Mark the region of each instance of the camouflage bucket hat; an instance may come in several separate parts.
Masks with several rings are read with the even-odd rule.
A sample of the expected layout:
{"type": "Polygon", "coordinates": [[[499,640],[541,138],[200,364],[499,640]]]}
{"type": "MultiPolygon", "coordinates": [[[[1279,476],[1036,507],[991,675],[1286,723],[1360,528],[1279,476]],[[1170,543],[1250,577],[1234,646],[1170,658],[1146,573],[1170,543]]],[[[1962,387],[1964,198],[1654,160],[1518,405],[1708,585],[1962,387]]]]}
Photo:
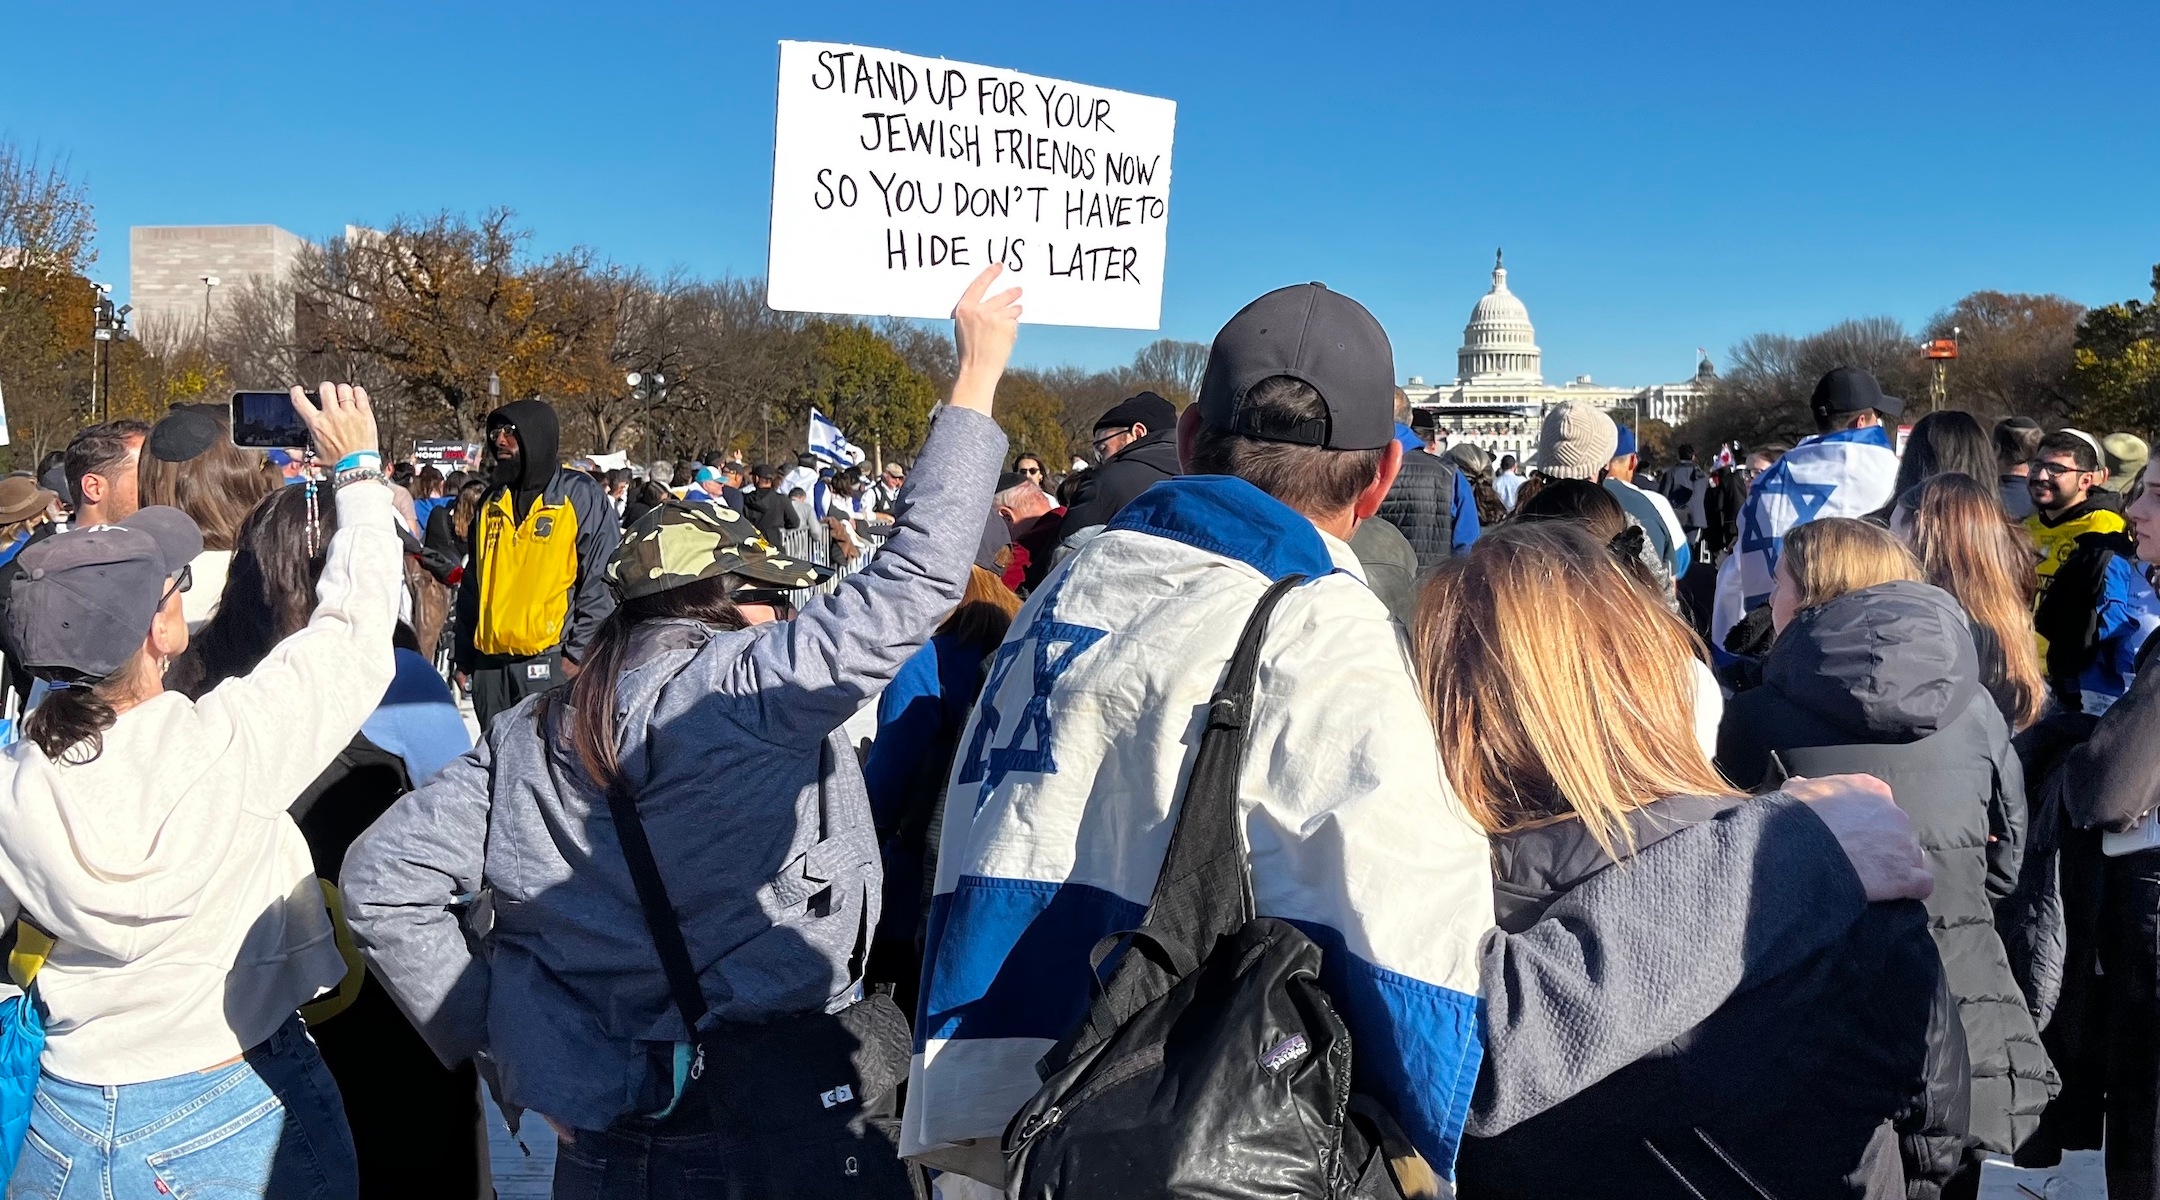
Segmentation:
{"type": "Polygon", "coordinates": [[[621,599],[628,600],[730,573],[774,587],[795,588],[811,587],[832,577],[831,569],[783,555],[766,542],[748,520],[728,507],[669,500],[639,517],[626,532],[605,573],[621,599]]]}

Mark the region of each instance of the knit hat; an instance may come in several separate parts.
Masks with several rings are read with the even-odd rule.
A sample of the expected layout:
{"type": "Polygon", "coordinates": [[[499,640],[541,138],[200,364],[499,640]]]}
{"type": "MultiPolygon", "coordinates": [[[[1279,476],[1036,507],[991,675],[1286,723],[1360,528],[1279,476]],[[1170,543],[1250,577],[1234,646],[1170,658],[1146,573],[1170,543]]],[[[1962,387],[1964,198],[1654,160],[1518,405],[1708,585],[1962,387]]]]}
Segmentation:
{"type": "Polygon", "coordinates": [[[1143,391],[1106,411],[1095,423],[1094,430],[1129,428],[1136,424],[1144,424],[1152,435],[1175,428],[1178,418],[1177,410],[1170,401],[1151,391],[1143,391]]]}
{"type": "Polygon", "coordinates": [[[1595,482],[1614,456],[1618,438],[1618,428],[1610,416],[1588,403],[1578,400],[1569,400],[1548,410],[1544,417],[1535,464],[1538,471],[1551,479],[1570,479],[1595,482]]]}
{"type": "Polygon", "coordinates": [[[2118,493],[2127,493],[2139,474],[2146,466],[2149,454],[2147,443],[2134,435],[2126,433],[2113,433],[2102,439],[2104,461],[2111,474],[2104,486],[2109,490],[2118,493]]]}

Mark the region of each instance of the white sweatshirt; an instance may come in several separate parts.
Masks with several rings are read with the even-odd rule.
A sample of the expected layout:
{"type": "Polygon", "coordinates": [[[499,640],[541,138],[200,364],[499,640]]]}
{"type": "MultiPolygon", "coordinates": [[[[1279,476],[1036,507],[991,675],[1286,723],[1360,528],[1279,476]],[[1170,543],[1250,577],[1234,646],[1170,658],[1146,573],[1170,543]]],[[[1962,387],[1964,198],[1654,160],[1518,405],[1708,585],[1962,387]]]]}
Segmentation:
{"type": "Polygon", "coordinates": [[[306,843],[286,809],[349,742],[382,698],[395,671],[391,636],[403,581],[388,487],[363,482],[337,492],[338,518],[312,619],[245,677],[228,680],[195,703],[169,692],[120,714],[96,760],[57,764],[26,740],[0,753],[0,919],[25,912],[58,939],[36,985],[48,1014],[43,1066],[52,1075],[93,1086],[136,1083],[198,1071],[233,1058],[266,1039],[301,1005],[344,975],[306,843]]]}

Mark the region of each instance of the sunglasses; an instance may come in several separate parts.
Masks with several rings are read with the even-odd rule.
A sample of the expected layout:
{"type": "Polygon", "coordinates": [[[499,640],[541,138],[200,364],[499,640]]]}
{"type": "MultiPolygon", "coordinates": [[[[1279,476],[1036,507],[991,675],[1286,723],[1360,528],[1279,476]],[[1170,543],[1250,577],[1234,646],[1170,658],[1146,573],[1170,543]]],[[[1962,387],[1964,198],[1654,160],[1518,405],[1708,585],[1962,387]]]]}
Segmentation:
{"type": "Polygon", "coordinates": [[[730,594],[730,599],[739,605],[749,604],[771,607],[777,610],[792,610],[794,606],[793,594],[783,589],[751,588],[739,588],[730,594]]]}
{"type": "Polygon", "coordinates": [[[192,572],[191,565],[184,565],[172,578],[172,583],[161,596],[158,607],[162,608],[174,595],[188,592],[192,586],[192,572]]]}
{"type": "Polygon", "coordinates": [[[1023,467],[1018,469],[1017,473],[1026,476],[1033,476],[1040,477],[1043,473],[1042,467],[1023,467]]]}

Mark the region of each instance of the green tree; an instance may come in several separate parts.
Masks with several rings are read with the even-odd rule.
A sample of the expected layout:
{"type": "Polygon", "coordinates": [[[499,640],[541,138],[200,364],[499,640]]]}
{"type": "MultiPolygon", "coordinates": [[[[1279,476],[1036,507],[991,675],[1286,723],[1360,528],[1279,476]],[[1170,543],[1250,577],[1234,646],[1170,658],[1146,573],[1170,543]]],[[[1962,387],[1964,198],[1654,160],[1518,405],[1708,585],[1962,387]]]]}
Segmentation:
{"type": "Polygon", "coordinates": [[[2132,300],[2091,310],[2079,324],[2070,375],[2070,390],[2076,402],[2075,419],[2081,424],[2102,431],[2132,431],[2151,440],[2160,429],[2160,265],[2153,267],[2153,299],[2149,302],[2132,300]]]}
{"type": "Polygon", "coordinates": [[[997,387],[996,418],[1007,435],[1014,458],[1021,453],[1037,453],[1054,471],[1061,470],[1070,460],[1072,447],[1064,423],[1064,403],[1039,372],[1013,368],[1005,374],[997,387]]]}
{"type": "Polygon", "coordinates": [[[865,452],[877,444],[888,457],[911,455],[921,446],[937,396],[930,380],[911,367],[888,340],[865,324],[837,320],[818,323],[813,329],[817,339],[814,381],[804,399],[834,421],[865,452]]]}

